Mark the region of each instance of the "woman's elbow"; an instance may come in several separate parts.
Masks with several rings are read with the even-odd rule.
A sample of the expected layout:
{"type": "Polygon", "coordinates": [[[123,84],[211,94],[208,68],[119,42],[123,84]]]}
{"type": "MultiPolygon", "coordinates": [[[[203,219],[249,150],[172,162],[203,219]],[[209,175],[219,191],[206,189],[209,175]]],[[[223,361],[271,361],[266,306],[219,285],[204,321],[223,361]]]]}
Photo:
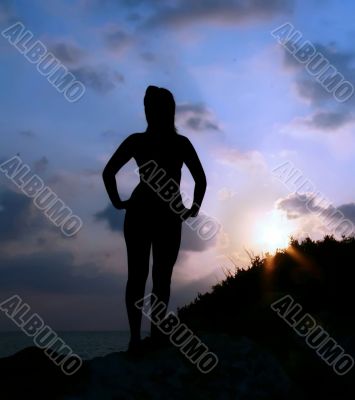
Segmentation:
{"type": "Polygon", "coordinates": [[[102,177],[104,181],[107,176],[107,171],[105,167],[102,172],[102,177]]]}
{"type": "Polygon", "coordinates": [[[106,182],[110,179],[111,173],[110,169],[107,166],[103,169],[102,174],[102,178],[104,182],[106,182]]]}
{"type": "Polygon", "coordinates": [[[205,192],[207,187],[207,182],[206,175],[203,173],[202,173],[195,182],[196,182],[196,184],[199,188],[199,190],[205,192]]]}
{"type": "Polygon", "coordinates": [[[201,185],[206,189],[207,185],[207,180],[206,176],[204,172],[202,172],[200,180],[201,181],[201,185]]]}

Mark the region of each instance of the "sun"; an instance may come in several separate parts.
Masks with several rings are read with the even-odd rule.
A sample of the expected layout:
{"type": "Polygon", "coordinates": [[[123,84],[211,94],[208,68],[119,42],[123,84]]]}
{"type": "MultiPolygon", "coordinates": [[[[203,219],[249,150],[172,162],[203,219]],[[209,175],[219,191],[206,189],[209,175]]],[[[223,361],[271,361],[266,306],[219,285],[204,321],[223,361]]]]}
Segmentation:
{"type": "Polygon", "coordinates": [[[294,228],[293,224],[289,221],[284,213],[280,211],[274,210],[256,221],[255,226],[255,233],[254,233],[257,244],[261,247],[262,251],[267,252],[274,253],[278,249],[282,249],[287,247],[294,228]]]}

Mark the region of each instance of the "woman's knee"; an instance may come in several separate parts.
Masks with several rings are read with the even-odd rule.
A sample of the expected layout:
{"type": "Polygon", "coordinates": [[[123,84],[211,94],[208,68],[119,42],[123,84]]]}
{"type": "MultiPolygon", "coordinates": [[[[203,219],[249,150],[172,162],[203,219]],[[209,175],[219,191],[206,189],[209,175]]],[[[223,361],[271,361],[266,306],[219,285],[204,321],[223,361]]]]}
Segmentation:
{"type": "Polygon", "coordinates": [[[126,289],[131,292],[135,292],[139,293],[144,292],[147,279],[147,277],[133,277],[135,276],[128,278],[127,282],[126,289]]]}
{"type": "Polygon", "coordinates": [[[155,274],[153,277],[153,289],[160,290],[168,290],[170,289],[171,281],[171,275],[163,274],[155,274]]]}

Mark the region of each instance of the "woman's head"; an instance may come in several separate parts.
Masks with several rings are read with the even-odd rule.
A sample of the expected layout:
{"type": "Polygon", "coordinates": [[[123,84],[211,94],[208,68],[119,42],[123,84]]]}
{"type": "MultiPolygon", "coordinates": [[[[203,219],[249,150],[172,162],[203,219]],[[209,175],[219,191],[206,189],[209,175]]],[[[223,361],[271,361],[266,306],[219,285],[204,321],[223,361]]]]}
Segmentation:
{"type": "Polygon", "coordinates": [[[175,122],[175,101],[171,92],[167,89],[154,86],[149,86],[146,91],[144,99],[145,112],[148,125],[147,131],[154,131],[157,133],[163,133],[165,132],[176,133],[175,122]]]}

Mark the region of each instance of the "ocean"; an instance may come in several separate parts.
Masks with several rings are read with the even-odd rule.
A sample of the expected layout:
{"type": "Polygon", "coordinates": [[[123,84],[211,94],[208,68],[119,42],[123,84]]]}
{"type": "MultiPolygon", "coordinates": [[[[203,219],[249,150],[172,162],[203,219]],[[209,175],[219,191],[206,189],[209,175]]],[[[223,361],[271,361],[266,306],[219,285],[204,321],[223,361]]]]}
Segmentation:
{"type": "MultiPolygon", "coordinates": [[[[89,359],[106,355],[113,352],[124,351],[127,349],[129,338],[129,331],[93,331],[89,332],[81,331],[75,331],[71,332],[67,331],[57,331],[58,336],[63,339],[65,343],[71,347],[71,349],[83,359],[89,359]]],[[[34,346],[34,342],[21,331],[15,331],[13,332],[0,332],[0,358],[10,356],[27,347],[34,346]]],[[[145,332],[142,335],[142,337],[149,335],[145,332]]]]}

